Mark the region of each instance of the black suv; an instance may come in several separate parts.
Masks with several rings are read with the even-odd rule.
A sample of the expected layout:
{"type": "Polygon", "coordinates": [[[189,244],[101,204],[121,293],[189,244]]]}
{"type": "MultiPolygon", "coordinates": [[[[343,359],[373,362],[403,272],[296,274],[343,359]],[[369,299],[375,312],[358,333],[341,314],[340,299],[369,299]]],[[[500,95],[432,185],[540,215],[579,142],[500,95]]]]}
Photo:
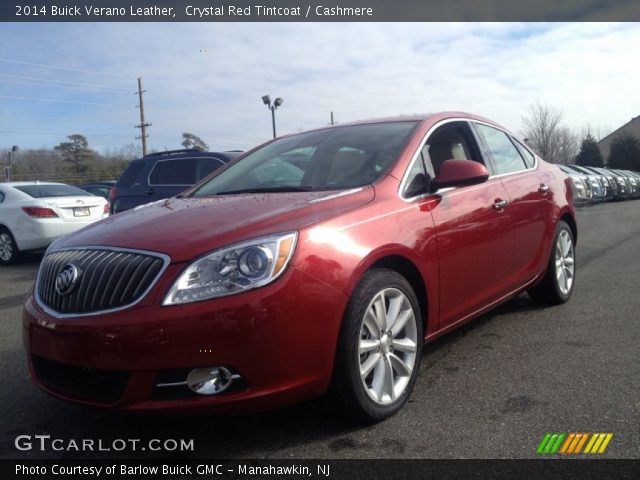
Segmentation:
{"type": "Polygon", "coordinates": [[[240,151],[218,152],[206,152],[190,149],[153,153],[132,161],[109,193],[109,198],[111,205],[111,213],[118,213],[148,203],[177,195],[223,165],[240,155],[240,151]]]}

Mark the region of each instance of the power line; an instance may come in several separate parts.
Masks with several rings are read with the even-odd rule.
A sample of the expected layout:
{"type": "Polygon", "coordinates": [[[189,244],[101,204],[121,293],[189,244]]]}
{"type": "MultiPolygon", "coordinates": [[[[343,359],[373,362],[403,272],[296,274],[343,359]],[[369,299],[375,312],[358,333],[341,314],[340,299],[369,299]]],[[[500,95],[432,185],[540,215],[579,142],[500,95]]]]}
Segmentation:
{"type": "MultiPolygon", "coordinates": [[[[94,87],[87,87],[73,86],[50,84],[40,83],[24,81],[20,81],[0,78],[0,82],[21,85],[41,87],[48,88],[58,88],[74,90],[82,91],[95,92],[97,93],[99,90],[94,87]]],[[[124,91],[116,90],[118,91],[106,92],[110,94],[125,93],[124,91]]]]}
{"type": "MultiPolygon", "coordinates": [[[[4,134],[8,133],[30,135],[61,135],[68,136],[70,132],[60,132],[41,130],[5,130],[0,128],[0,134],[4,134]]],[[[95,136],[110,137],[131,137],[131,134],[121,133],[86,133],[86,132],[82,135],[91,137],[95,136]]]]}
{"type": "Polygon", "coordinates": [[[63,80],[49,79],[32,77],[28,77],[16,75],[6,74],[0,74],[0,77],[2,77],[23,80],[44,82],[53,83],[57,83],[65,85],[74,85],[118,90],[128,92],[129,89],[122,87],[117,87],[108,85],[100,84],[95,84],[83,82],[78,82],[63,80]]]}
{"type": "Polygon", "coordinates": [[[112,76],[121,77],[127,76],[123,74],[119,74],[108,72],[103,72],[92,70],[80,69],[68,67],[64,67],[51,65],[40,64],[36,63],[17,60],[13,60],[4,58],[0,58],[0,62],[12,63],[17,64],[33,66],[41,68],[53,69],[78,72],[112,76]]]}
{"type": "Polygon", "coordinates": [[[93,105],[108,106],[122,108],[125,106],[123,105],[106,103],[92,102],[83,101],[65,100],[54,99],[38,98],[15,96],[0,95],[0,98],[14,99],[21,100],[38,101],[60,103],[88,104],[93,105]]]}
{"type": "Polygon", "coordinates": [[[71,123],[94,124],[101,125],[122,126],[129,123],[128,121],[118,122],[111,122],[95,120],[91,118],[60,118],[60,116],[47,116],[27,117],[10,116],[4,115],[0,115],[0,121],[5,120],[40,121],[38,120],[54,120],[58,123],[71,123]]]}

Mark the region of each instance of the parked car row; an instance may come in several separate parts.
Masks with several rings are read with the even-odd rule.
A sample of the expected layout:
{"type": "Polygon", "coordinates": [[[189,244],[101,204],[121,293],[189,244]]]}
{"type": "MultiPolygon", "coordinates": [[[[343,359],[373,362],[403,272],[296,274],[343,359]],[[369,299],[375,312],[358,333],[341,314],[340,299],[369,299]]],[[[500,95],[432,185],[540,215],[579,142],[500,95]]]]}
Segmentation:
{"type": "Polygon", "coordinates": [[[640,173],[634,171],[572,165],[558,165],[571,179],[574,192],[574,204],[579,205],[590,204],[599,202],[640,198],[640,173]]]}
{"type": "Polygon", "coordinates": [[[77,187],[55,182],[16,182],[0,184],[0,264],[13,264],[23,251],[44,249],[57,239],[82,228],[109,215],[179,194],[234,158],[242,152],[204,152],[197,150],[187,149],[154,153],[132,161],[118,180],[95,181],[77,187]]]}

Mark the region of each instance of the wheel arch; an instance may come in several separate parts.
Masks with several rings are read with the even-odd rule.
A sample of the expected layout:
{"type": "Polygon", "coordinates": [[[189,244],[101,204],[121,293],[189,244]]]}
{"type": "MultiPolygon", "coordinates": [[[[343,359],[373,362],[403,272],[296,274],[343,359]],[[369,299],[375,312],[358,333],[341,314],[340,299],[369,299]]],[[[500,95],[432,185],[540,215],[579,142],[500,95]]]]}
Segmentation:
{"type": "Polygon", "coordinates": [[[574,244],[577,244],[578,231],[577,230],[577,224],[572,214],[568,212],[564,212],[561,216],[559,220],[564,222],[568,224],[571,230],[574,240],[574,244]]]}
{"type": "Polygon", "coordinates": [[[426,285],[421,273],[415,264],[410,260],[404,256],[396,254],[391,255],[387,255],[376,260],[368,267],[367,271],[378,268],[386,268],[395,271],[404,277],[409,283],[413,289],[418,300],[421,316],[423,323],[423,329],[424,335],[426,335],[429,315],[428,312],[428,298],[426,285]]]}

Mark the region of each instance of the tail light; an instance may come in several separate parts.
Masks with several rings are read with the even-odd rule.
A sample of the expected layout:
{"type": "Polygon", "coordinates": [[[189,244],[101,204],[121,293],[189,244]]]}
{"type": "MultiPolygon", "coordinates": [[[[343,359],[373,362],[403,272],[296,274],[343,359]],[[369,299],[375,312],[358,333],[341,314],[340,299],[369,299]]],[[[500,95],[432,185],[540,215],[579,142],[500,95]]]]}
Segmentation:
{"type": "Polygon", "coordinates": [[[22,207],[22,210],[30,216],[36,218],[53,218],[58,216],[54,210],[50,208],[40,207],[22,207]]]}
{"type": "Polygon", "coordinates": [[[113,211],[115,212],[115,201],[117,194],[117,188],[114,184],[114,186],[110,188],[108,196],[110,205],[113,205],[114,207],[113,211]]]}
{"type": "Polygon", "coordinates": [[[108,203],[104,205],[103,211],[103,215],[108,215],[110,212],[110,207],[109,203],[108,203]]]}

